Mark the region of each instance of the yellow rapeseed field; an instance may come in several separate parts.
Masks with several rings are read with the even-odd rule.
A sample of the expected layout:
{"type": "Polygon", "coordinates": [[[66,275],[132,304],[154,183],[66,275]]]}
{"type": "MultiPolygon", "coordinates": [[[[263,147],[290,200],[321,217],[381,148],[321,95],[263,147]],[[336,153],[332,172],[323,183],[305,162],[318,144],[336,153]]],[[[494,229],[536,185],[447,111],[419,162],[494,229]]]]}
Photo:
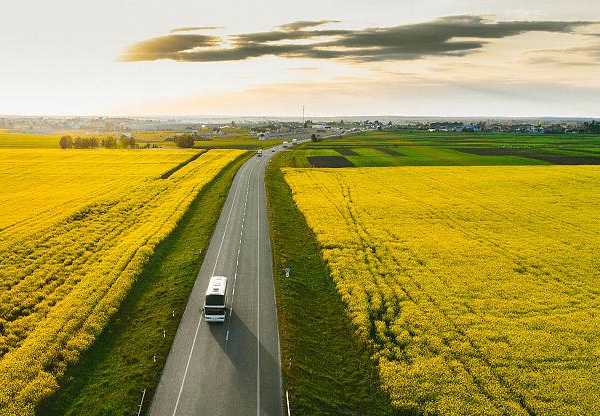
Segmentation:
{"type": "Polygon", "coordinates": [[[160,179],[161,175],[195,155],[189,151],[51,150],[0,150],[0,415],[32,415],[37,403],[57,388],[57,380],[69,365],[77,361],[82,351],[88,348],[117,309],[157,244],[173,229],[201,188],[229,163],[240,155],[243,151],[213,150],[205,153],[166,179],[160,179]]]}
{"type": "Polygon", "coordinates": [[[600,167],[533,166],[529,167],[427,167],[331,169],[284,169],[284,174],[296,201],[317,238],[343,301],[361,339],[368,345],[379,370],[382,384],[397,408],[420,411],[427,415],[600,415],[600,167]]]}

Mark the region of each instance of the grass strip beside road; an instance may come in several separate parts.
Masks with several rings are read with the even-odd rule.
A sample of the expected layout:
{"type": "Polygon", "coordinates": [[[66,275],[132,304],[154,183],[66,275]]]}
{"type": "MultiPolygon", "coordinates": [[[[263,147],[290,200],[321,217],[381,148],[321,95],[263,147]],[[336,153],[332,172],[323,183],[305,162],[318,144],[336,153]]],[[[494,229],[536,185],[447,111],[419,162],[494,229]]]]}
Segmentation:
{"type": "Polygon", "coordinates": [[[109,325],[77,365],[66,374],[59,391],[38,409],[37,413],[41,416],[75,415],[98,416],[136,415],[143,390],[147,389],[142,414],[147,411],[158,383],[182,315],[233,179],[237,171],[252,154],[246,153],[229,164],[206,186],[202,189],[177,227],[156,249],[154,254],[109,325]]]}
{"type": "Polygon", "coordinates": [[[388,397],[381,391],[378,375],[366,349],[356,337],[343,304],[323,259],[315,238],[304,217],[295,206],[290,190],[279,168],[291,164],[294,152],[284,152],[274,158],[267,168],[266,181],[279,325],[284,391],[289,390],[291,411],[292,415],[365,415],[382,416],[395,414],[388,397]],[[288,266],[292,274],[286,279],[284,270],[288,266]]]}

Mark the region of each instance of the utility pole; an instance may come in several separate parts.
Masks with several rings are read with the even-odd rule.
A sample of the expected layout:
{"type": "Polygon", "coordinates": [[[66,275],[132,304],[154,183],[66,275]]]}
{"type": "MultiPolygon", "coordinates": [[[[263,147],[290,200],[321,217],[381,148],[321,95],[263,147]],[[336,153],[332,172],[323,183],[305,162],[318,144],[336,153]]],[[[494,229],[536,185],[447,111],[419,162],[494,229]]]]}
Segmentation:
{"type": "Polygon", "coordinates": [[[305,121],[305,107],[304,105],[302,110],[303,112],[303,120],[302,122],[304,127],[305,121]]]}

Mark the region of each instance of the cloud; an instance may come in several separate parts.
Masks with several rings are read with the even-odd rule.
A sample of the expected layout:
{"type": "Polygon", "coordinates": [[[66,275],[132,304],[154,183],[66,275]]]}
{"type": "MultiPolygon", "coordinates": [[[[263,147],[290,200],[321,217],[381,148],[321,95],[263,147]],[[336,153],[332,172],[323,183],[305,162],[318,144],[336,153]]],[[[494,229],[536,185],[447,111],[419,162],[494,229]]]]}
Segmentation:
{"type": "Polygon", "coordinates": [[[209,48],[217,46],[221,43],[221,38],[214,36],[191,34],[172,34],[165,36],[159,37],[139,42],[129,48],[121,59],[124,61],[151,61],[163,59],[168,59],[177,60],[177,54],[189,50],[196,48],[209,48]]]}
{"type": "Polygon", "coordinates": [[[186,32],[204,30],[213,30],[222,29],[222,27],[210,26],[200,26],[198,27],[185,27],[177,28],[170,30],[170,33],[186,32]]]}
{"type": "Polygon", "coordinates": [[[230,35],[224,38],[196,35],[172,35],[155,38],[137,43],[127,50],[121,59],[125,61],[151,61],[165,59],[183,62],[210,62],[242,60],[267,56],[276,56],[288,58],[335,59],[356,62],[416,60],[427,57],[462,56],[472,53],[482,48],[493,39],[500,39],[533,32],[562,33],[575,33],[578,29],[598,23],[582,21],[491,21],[479,16],[449,16],[428,22],[387,27],[352,30],[342,29],[319,29],[315,27],[336,21],[299,21],[280,26],[272,31],[230,35]]]}
{"type": "Polygon", "coordinates": [[[340,20],[323,20],[319,21],[297,21],[278,26],[280,30],[287,31],[296,31],[304,29],[309,28],[320,26],[331,23],[340,23],[340,20]]]}
{"type": "Polygon", "coordinates": [[[594,67],[600,65],[600,44],[596,43],[590,45],[555,49],[550,49],[531,51],[523,62],[531,64],[551,65],[565,67],[565,66],[594,67]]]}

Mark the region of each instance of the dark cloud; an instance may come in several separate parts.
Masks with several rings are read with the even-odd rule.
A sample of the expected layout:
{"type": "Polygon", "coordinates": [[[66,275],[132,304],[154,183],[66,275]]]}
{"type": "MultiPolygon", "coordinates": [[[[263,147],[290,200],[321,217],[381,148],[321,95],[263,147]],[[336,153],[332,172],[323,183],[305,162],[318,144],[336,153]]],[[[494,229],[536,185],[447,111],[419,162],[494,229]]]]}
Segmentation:
{"type": "Polygon", "coordinates": [[[393,60],[411,60],[434,56],[463,56],[480,49],[492,39],[499,39],[532,32],[571,33],[595,22],[575,21],[514,21],[498,22],[490,21],[478,16],[451,16],[423,23],[380,28],[369,28],[356,30],[314,29],[314,27],[335,21],[310,22],[306,21],[290,23],[272,31],[232,35],[223,39],[213,36],[191,35],[170,35],[139,42],[129,49],[121,59],[128,61],[148,61],[164,59],[186,62],[209,62],[242,60],[270,55],[291,58],[336,59],[358,62],[393,60]],[[228,47],[221,46],[226,40],[228,47]]]}
{"type": "Polygon", "coordinates": [[[201,26],[199,27],[185,27],[177,28],[170,30],[170,33],[186,32],[204,30],[213,30],[222,29],[222,27],[208,26],[201,26]]]}

